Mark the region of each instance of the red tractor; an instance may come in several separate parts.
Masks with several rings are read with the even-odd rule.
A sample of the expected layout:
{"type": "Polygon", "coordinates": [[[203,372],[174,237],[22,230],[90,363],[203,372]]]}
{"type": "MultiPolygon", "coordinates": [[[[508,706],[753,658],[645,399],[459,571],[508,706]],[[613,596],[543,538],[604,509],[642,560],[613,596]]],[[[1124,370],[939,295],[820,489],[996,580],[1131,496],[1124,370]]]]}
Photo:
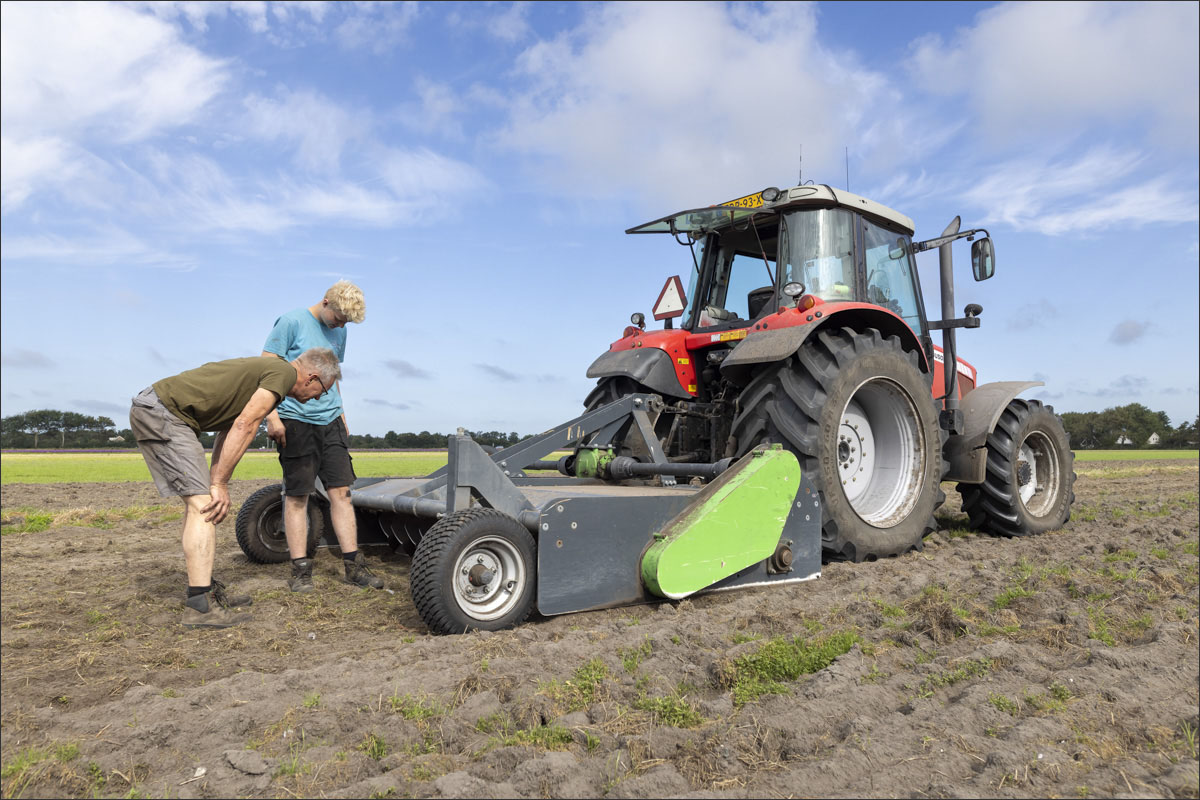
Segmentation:
{"type": "Polygon", "coordinates": [[[962,237],[971,240],[974,279],[989,279],[994,271],[994,248],[986,230],[960,231],[957,217],[939,237],[914,244],[911,219],[862,197],[821,185],[804,185],[785,190],[770,188],[726,204],[677,213],[630,229],[627,233],[671,235],[688,250],[688,289],[677,276],[669,279],[653,310],[665,329],[647,330],[641,313],[586,373],[599,381],[584,403],[591,410],[633,393],[649,393],[663,399],[651,408],[655,452],[647,452],[647,432],[617,431],[612,438],[621,453],[647,461],[706,462],[741,456],[762,443],[779,443],[797,455],[808,492],[817,492],[822,521],[822,548],[825,559],[862,561],[918,549],[944,499],[941,481],[956,480],[972,527],[1010,537],[1058,529],[1068,520],[1073,499],[1073,453],[1061,421],[1049,406],[1016,395],[1040,382],[978,383],[975,367],[956,357],[955,329],[979,327],[981,307],[971,304],[955,319],[951,244],[962,237]],[[939,248],[942,320],[930,321],[923,302],[914,254],[939,248]],[[932,333],[942,330],[942,348],[934,345],[932,333]]]}

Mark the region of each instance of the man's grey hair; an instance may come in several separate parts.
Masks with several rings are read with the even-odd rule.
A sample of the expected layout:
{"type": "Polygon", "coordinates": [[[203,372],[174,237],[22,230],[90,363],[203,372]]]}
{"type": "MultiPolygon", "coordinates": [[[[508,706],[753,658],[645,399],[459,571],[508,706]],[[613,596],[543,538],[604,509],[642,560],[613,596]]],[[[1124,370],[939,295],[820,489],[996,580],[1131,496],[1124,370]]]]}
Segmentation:
{"type": "Polygon", "coordinates": [[[296,360],[307,369],[317,373],[321,381],[327,388],[332,387],[335,382],[341,379],[341,370],[336,354],[329,348],[316,347],[303,352],[296,360]]]}

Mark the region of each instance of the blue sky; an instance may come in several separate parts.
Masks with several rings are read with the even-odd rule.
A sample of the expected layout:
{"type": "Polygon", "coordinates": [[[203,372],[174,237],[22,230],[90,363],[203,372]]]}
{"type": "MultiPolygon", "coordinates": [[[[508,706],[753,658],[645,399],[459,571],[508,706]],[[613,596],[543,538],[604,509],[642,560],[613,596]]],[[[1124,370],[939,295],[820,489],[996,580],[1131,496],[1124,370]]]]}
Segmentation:
{"type": "MultiPolygon", "coordinates": [[[[983,326],[960,334],[959,353],[979,369],[981,380],[1043,379],[1040,396],[1061,411],[1095,410],[1136,401],[1168,413],[1174,425],[1197,415],[1198,389],[1198,8],[1195,3],[471,4],[97,2],[72,5],[3,3],[0,237],[3,415],[49,407],[110,416],[124,427],[130,397],[150,382],[210,360],[257,354],[277,315],[314,302],[339,277],[358,282],[367,296],[367,319],[350,327],[343,390],[351,432],[486,430],[536,432],[573,417],[591,386],[584,372],[637,311],[648,312],[666,278],[688,270],[688,254],[665,237],[626,236],[623,229],[669,213],[797,182],[802,146],[804,179],[844,187],[848,147],[850,188],[913,217],[920,239],[937,235],[954,215],[993,232],[997,277],[978,285],[970,280],[967,245],[957,251],[958,305],[981,304],[983,326]]],[[[936,254],[919,261],[928,308],[938,309],[936,254]]]]}

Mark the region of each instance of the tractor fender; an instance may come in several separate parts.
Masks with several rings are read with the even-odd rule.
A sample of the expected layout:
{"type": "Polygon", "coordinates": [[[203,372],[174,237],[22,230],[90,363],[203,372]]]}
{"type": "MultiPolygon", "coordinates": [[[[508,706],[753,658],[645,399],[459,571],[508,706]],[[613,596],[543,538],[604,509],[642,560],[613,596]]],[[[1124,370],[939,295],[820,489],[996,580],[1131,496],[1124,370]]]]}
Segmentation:
{"type": "Polygon", "coordinates": [[[621,377],[628,377],[655,393],[677,398],[688,399],[692,397],[680,383],[670,356],[661,349],[647,347],[629,350],[611,351],[603,354],[590,365],[586,374],[588,378],[621,377]]]}
{"type": "Polygon", "coordinates": [[[987,460],[986,439],[993,432],[1001,415],[1010,402],[1026,389],[1044,385],[1042,381],[1009,381],[983,384],[964,395],[959,404],[964,416],[964,433],[950,437],[944,447],[943,454],[949,465],[949,473],[942,479],[970,483],[981,483],[985,480],[987,460]]]}
{"type": "MultiPolygon", "coordinates": [[[[905,350],[917,351],[921,372],[930,373],[930,365],[920,341],[914,332],[902,319],[883,309],[863,304],[857,304],[842,309],[832,308],[827,304],[820,307],[825,312],[823,321],[768,329],[755,326],[721,363],[722,375],[740,386],[750,381],[753,365],[779,362],[797,352],[806,340],[820,330],[827,327],[850,327],[859,331],[869,328],[877,328],[884,337],[899,336],[905,350]]],[[[773,322],[772,317],[766,317],[767,322],[773,322]]]]}

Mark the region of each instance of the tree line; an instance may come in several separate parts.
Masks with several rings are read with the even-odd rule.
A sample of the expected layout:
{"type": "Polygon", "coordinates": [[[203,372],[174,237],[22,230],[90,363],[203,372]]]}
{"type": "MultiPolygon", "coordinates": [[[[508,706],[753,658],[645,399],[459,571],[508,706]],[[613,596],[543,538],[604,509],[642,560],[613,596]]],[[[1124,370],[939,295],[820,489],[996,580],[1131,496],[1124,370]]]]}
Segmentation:
{"type": "MultiPolygon", "coordinates": [[[[1200,416],[1172,428],[1167,413],[1153,411],[1138,402],[1097,412],[1065,412],[1061,416],[1074,449],[1105,449],[1134,448],[1189,449],[1197,447],[1200,416]]],[[[118,429],[111,418],[104,416],[90,416],[74,412],[43,409],[3,417],[0,444],[4,449],[57,449],[134,448],[137,444],[129,428],[118,429]]],[[[398,433],[390,430],[384,435],[350,434],[349,445],[356,449],[436,449],[446,447],[448,434],[427,431],[398,433]]],[[[479,444],[496,447],[506,447],[529,437],[514,432],[486,431],[467,431],[479,444]]],[[[273,446],[266,435],[265,423],[251,444],[251,448],[268,448],[273,446]]],[[[206,447],[211,447],[216,436],[205,432],[199,438],[206,447]]]]}
{"type": "Polygon", "coordinates": [[[1171,426],[1168,415],[1161,411],[1155,412],[1139,402],[1095,412],[1067,412],[1060,415],[1074,449],[1118,449],[1122,447],[1136,448],[1189,449],[1197,447],[1200,415],[1193,421],[1183,421],[1176,427],[1171,426]]]}
{"type": "MultiPolygon", "coordinates": [[[[44,409],[2,417],[0,432],[0,447],[7,449],[59,449],[136,448],[136,442],[130,429],[117,427],[111,418],[104,416],[90,416],[74,412],[44,409]]],[[[384,436],[352,433],[349,437],[350,447],[356,449],[421,449],[446,447],[448,434],[425,431],[417,433],[388,431],[384,436]]],[[[494,447],[506,447],[528,437],[515,432],[485,431],[480,432],[466,431],[477,443],[494,447]]],[[[274,448],[267,436],[265,422],[260,428],[251,444],[250,448],[274,448]]],[[[211,447],[216,437],[211,433],[201,433],[199,439],[207,447],[211,447]]]]}

